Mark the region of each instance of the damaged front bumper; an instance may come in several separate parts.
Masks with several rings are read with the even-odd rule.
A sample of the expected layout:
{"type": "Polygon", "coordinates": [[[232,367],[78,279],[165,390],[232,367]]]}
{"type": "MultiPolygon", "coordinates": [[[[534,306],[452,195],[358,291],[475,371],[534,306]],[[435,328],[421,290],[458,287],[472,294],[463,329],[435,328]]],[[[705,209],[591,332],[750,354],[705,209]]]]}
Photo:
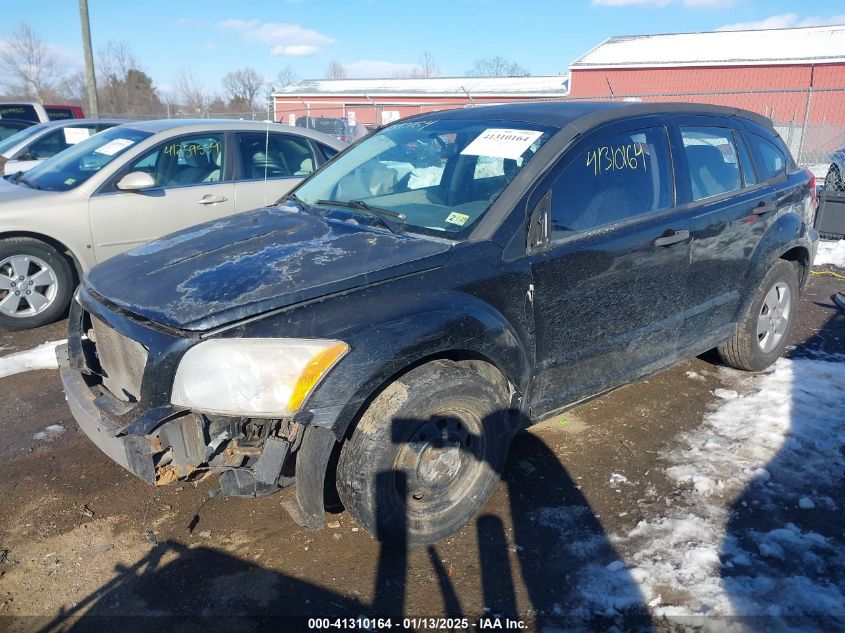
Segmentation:
{"type": "Polygon", "coordinates": [[[179,358],[193,342],[170,332],[160,332],[91,301],[83,292],[82,301],[74,300],[69,317],[69,342],[56,348],[61,380],[71,412],[82,430],[99,449],[131,473],[153,485],[163,485],[180,481],[196,481],[214,473],[221,475],[219,493],[227,495],[257,496],[273,492],[293,481],[294,453],[302,439],[304,427],[291,419],[270,420],[211,416],[172,406],[169,401],[172,375],[179,358]]]}

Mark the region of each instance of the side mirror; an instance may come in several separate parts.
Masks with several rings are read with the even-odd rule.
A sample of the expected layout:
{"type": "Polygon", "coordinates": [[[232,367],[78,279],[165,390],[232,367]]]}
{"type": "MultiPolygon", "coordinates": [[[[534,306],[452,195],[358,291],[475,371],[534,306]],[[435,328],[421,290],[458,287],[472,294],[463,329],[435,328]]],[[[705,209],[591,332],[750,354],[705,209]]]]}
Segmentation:
{"type": "Polygon", "coordinates": [[[119,180],[116,184],[117,189],[124,191],[138,191],[155,187],[156,183],[153,177],[148,173],[140,171],[136,171],[128,174],[119,180]]]}

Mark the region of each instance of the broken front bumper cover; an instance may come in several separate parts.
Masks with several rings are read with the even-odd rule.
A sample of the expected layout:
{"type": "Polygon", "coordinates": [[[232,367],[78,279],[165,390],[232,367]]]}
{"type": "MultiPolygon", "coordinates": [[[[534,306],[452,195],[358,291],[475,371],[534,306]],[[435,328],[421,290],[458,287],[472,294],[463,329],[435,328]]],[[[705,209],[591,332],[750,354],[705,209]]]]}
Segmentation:
{"type": "Polygon", "coordinates": [[[121,435],[117,426],[95,405],[95,395],[90,389],[81,373],[67,365],[67,345],[57,347],[57,356],[60,361],[60,374],[69,407],[78,425],[94,444],[113,460],[135,475],[151,484],[155,484],[156,476],[151,444],[144,437],[121,435]]]}

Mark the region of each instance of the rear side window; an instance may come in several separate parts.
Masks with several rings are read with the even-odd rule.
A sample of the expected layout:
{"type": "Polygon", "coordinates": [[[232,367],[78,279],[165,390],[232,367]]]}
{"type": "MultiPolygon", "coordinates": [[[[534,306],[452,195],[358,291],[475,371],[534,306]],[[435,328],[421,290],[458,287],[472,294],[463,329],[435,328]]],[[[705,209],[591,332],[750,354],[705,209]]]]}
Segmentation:
{"type": "Polygon", "coordinates": [[[648,213],[669,208],[673,205],[671,173],[667,135],[664,128],[655,127],[597,138],[569,160],[552,186],[552,240],[561,239],[575,233],[625,220],[648,213]]]}
{"type": "Polygon", "coordinates": [[[786,172],[787,161],[786,156],[782,149],[773,143],[751,132],[747,136],[753,155],[754,155],[761,180],[768,180],[786,172]]]}
{"type": "Polygon", "coordinates": [[[13,118],[23,120],[31,121],[36,123],[40,122],[40,118],[35,108],[29,104],[0,104],[0,118],[13,118]]]}
{"type": "Polygon", "coordinates": [[[739,162],[731,131],[725,128],[709,127],[681,127],[681,133],[689,171],[693,200],[700,200],[740,189],[742,185],[739,162]]]}
{"type": "Polygon", "coordinates": [[[756,176],[754,166],[749,151],[745,142],[741,136],[737,134],[735,137],[737,143],[743,175],[744,185],[747,186],[751,186],[757,184],[758,180],[756,176]]]}
{"type": "Polygon", "coordinates": [[[316,166],[315,158],[310,145],[306,139],[286,134],[270,134],[268,138],[264,133],[241,133],[238,140],[242,164],[242,179],[248,179],[303,177],[313,172],[316,166]]]}

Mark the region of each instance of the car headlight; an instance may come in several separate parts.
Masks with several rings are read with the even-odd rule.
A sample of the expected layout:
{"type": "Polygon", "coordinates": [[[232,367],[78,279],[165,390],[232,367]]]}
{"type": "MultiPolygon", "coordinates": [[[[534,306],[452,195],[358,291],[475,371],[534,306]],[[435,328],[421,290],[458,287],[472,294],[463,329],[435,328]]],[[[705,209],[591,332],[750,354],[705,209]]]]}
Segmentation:
{"type": "Polygon", "coordinates": [[[303,339],[210,339],[189,349],[179,363],[174,381],[171,399],[172,404],[211,413],[264,417],[285,417],[298,411],[321,379],[350,349],[343,341],[303,339]]]}

